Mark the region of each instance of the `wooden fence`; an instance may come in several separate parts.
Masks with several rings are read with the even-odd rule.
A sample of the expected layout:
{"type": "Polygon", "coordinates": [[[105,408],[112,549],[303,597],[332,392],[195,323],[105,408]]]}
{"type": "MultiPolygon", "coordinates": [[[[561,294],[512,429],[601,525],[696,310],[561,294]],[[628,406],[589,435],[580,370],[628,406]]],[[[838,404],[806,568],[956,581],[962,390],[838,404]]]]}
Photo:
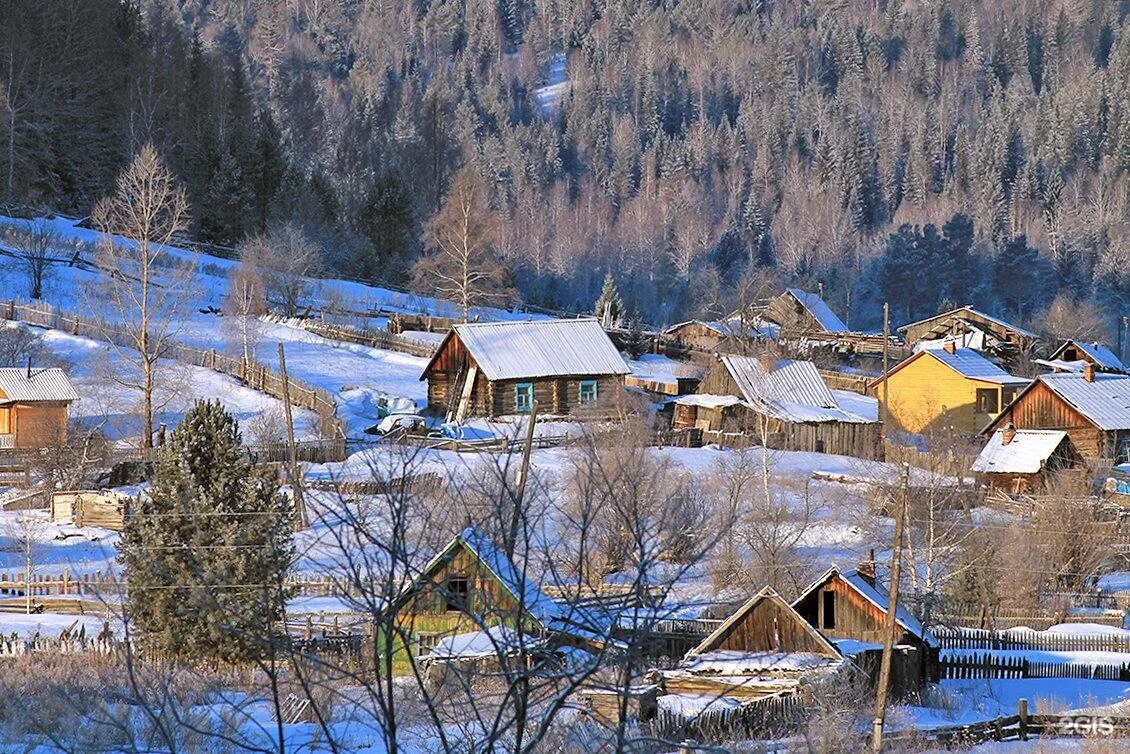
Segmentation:
{"type": "Polygon", "coordinates": [[[375,348],[400,352],[423,358],[431,358],[435,353],[437,345],[420,340],[415,340],[387,331],[359,328],[341,324],[334,324],[315,319],[297,318],[286,318],[275,315],[266,315],[265,320],[299,328],[330,340],[362,345],[375,348]]]}
{"type": "Polygon", "coordinates": [[[1101,651],[1130,653],[1130,636],[1112,632],[1108,634],[1062,634],[1031,630],[990,631],[938,625],[930,630],[943,649],[1021,650],[1028,649],[1051,651],[1101,651]]]}
{"type": "MultiPolygon", "coordinates": [[[[283,393],[282,375],[263,365],[220,353],[215,349],[204,350],[177,343],[168,343],[162,349],[160,357],[222,373],[251,388],[281,400],[283,393]]],[[[29,305],[12,299],[0,307],[0,316],[8,320],[24,322],[35,326],[62,330],[80,336],[108,342],[126,348],[135,347],[135,343],[124,329],[102,320],[62,312],[46,304],[29,305]]],[[[326,391],[289,378],[289,394],[293,405],[313,411],[321,417],[336,420],[337,405],[332,395],[326,391]]]]}
{"type": "MultiPolygon", "coordinates": [[[[75,596],[110,596],[119,594],[124,591],[126,584],[124,577],[103,571],[73,574],[66,570],[61,573],[33,573],[29,582],[22,571],[0,573],[0,596],[24,596],[27,591],[34,597],[75,596]]],[[[287,578],[285,584],[296,596],[315,597],[341,596],[349,591],[347,584],[341,579],[328,576],[292,575],[287,578]]]]}
{"type": "Polygon", "coordinates": [[[1130,681],[1130,660],[1120,664],[1104,663],[1032,661],[1025,657],[996,655],[987,652],[982,654],[942,655],[940,664],[942,679],[1013,679],[1036,678],[1062,678],[1125,681],[1130,681]]]}
{"type": "Polygon", "coordinates": [[[669,740],[715,741],[719,742],[732,741],[736,738],[773,738],[793,733],[802,726],[805,718],[805,711],[802,701],[795,695],[789,694],[764,698],[744,703],[740,706],[712,707],[690,714],[660,706],[657,710],[653,728],[656,735],[669,740]]]}

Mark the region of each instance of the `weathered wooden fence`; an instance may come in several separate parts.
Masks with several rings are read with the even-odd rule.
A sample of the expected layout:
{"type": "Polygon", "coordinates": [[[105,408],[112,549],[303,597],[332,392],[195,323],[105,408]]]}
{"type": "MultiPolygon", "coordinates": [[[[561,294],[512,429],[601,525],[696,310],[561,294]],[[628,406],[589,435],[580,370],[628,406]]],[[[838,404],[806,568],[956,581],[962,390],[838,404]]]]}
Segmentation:
{"type": "MultiPolygon", "coordinates": [[[[136,347],[135,343],[127,331],[119,326],[99,319],[63,312],[46,304],[29,305],[12,299],[0,307],[0,316],[8,320],[24,322],[35,326],[62,330],[80,336],[108,342],[124,348],[136,347]]],[[[179,343],[167,343],[161,350],[161,357],[194,366],[207,368],[227,375],[249,387],[279,399],[283,397],[283,379],[281,374],[261,364],[220,353],[215,349],[199,349],[179,343]]],[[[310,410],[327,419],[336,419],[337,403],[330,393],[292,378],[288,380],[290,398],[293,405],[310,410]]]]}
{"type": "MultiPolygon", "coordinates": [[[[24,572],[0,572],[0,596],[23,596],[29,589],[31,595],[37,597],[72,596],[110,596],[122,593],[126,587],[126,580],[120,576],[102,571],[74,574],[67,571],[60,573],[32,573],[30,581],[26,580],[24,572]]],[[[287,578],[285,585],[297,596],[315,597],[340,596],[350,593],[350,586],[341,579],[330,576],[295,575],[287,578]]]]}
{"type": "Polygon", "coordinates": [[[750,701],[739,706],[713,707],[687,714],[680,710],[659,706],[653,725],[656,735],[669,740],[731,741],[737,738],[772,738],[790,734],[802,727],[805,717],[805,710],[802,701],[795,695],[783,695],[750,701]]]}
{"type": "Polygon", "coordinates": [[[1031,649],[1049,651],[1101,651],[1130,653],[1130,635],[1117,633],[1089,634],[1054,633],[1042,631],[1014,629],[1003,631],[991,631],[939,625],[930,630],[943,649],[963,649],[1008,650],[1031,649]]]}
{"type": "Polygon", "coordinates": [[[423,358],[431,358],[436,350],[437,345],[420,340],[416,340],[388,331],[359,328],[341,324],[335,324],[315,319],[301,318],[286,318],[275,315],[268,315],[263,319],[302,329],[327,339],[405,353],[423,358]]]}
{"type": "Polygon", "coordinates": [[[942,679],[1012,679],[1035,678],[1062,678],[1125,681],[1130,681],[1130,660],[1120,664],[1076,662],[1058,662],[1036,661],[1020,656],[1000,656],[988,652],[983,654],[942,655],[940,664],[942,679]]]}

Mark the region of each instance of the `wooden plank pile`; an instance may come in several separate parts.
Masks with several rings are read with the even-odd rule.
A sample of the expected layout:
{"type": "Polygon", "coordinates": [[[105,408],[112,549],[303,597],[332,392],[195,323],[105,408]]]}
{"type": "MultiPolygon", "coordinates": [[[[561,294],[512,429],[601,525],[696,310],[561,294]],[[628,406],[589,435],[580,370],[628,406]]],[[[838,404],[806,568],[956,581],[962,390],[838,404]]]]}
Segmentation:
{"type": "Polygon", "coordinates": [[[51,495],[51,517],[57,523],[71,523],[77,527],[98,527],[120,532],[124,529],[125,523],[130,514],[131,497],[112,490],[73,490],[56,492],[51,495]]]}

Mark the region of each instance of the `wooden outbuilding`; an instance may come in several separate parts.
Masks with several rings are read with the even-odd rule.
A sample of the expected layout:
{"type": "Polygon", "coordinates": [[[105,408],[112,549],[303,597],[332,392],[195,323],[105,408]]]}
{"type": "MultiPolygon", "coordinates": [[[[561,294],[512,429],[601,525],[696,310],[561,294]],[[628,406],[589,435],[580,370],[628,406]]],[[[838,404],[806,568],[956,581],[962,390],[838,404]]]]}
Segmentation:
{"type": "Polygon", "coordinates": [[[1000,359],[1011,368],[1015,368],[1023,354],[1031,352],[1038,340],[1038,336],[1030,331],[978,310],[971,306],[963,306],[898,328],[908,346],[914,347],[925,342],[951,340],[960,348],[967,348],[992,355],[1000,359]]]}
{"type": "MultiPolygon", "coordinates": [[[[873,563],[864,563],[857,569],[842,571],[834,565],[801,593],[792,606],[805,620],[872,677],[876,676],[884,637],[883,626],[889,603],[889,589],[877,580],[873,563]]],[[[905,605],[898,604],[895,611],[896,633],[892,669],[892,689],[899,695],[922,687],[926,683],[936,679],[939,643],[905,605]]]]}
{"type": "Polygon", "coordinates": [[[1037,363],[1044,365],[1058,372],[1082,372],[1087,364],[1092,365],[1096,371],[1103,372],[1125,374],[1127,371],[1120,358],[1106,345],[1098,342],[1091,342],[1068,339],[1046,359],[1036,359],[1037,363]]]}
{"type": "Polygon", "coordinates": [[[576,414],[621,401],[624,394],[624,377],[632,371],[595,318],[569,320],[547,320],[461,324],[452,327],[419,379],[428,381],[428,406],[445,412],[448,421],[461,421],[470,416],[497,416],[530,413],[535,399],[542,414],[576,414]]]}
{"type": "Polygon", "coordinates": [[[36,449],[56,446],[66,441],[69,405],[79,397],[63,370],[58,368],[37,369],[30,367],[24,368],[0,368],[0,449],[36,449]]]}
{"type": "Polygon", "coordinates": [[[599,642],[603,634],[598,626],[587,626],[588,616],[549,597],[522,567],[475,528],[467,527],[450,541],[401,592],[395,602],[399,625],[398,636],[390,637],[398,653],[409,652],[414,656],[426,655],[445,638],[476,633],[497,626],[507,627],[518,635],[535,637],[540,645],[545,642],[581,645],[588,641],[599,642]],[[404,646],[401,637],[410,637],[409,646],[404,646]]]}
{"type": "Polygon", "coordinates": [[[809,361],[777,360],[765,354],[760,357],[722,356],[701,381],[697,393],[676,399],[673,420],[674,429],[698,428],[712,441],[727,441],[727,435],[743,437],[752,442],[766,441],[775,449],[831,453],[870,459],[882,459],[882,432],[875,399],[846,391],[829,389],[814,365],[809,361]]]}
{"type": "Polygon", "coordinates": [[[746,353],[756,344],[777,340],[780,328],[770,323],[736,316],[723,320],[690,320],[673,325],[663,330],[663,335],[674,342],[677,349],[707,353],[746,353]]]}
{"type": "Polygon", "coordinates": [[[768,303],[763,313],[765,319],[780,326],[780,337],[791,339],[807,334],[838,335],[851,332],[844,322],[819,295],[796,288],[789,288],[768,303]]]}
{"type": "Polygon", "coordinates": [[[1028,493],[1042,489],[1051,475],[1060,470],[1072,467],[1082,460],[1074,448],[1066,432],[1059,430],[1025,429],[1019,430],[1007,422],[1004,427],[993,432],[985,446],[971,467],[979,482],[989,488],[1012,494],[1028,493]]]}
{"type": "Polygon", "coordinates": [[[923,348],[874,381],[869,388],[869,394],[887,403],[887,413],[893,429],[916,434],[951,431],[965,435],[974,435],[999,415],[1002,409],[1029,381],[1024,378],[1013,376],[975,350],[956,346],[953,341],[947,341],[939,347],[923,348]]]}
{"type": "Polygon", "coordinates": [[[70,523],[77,527],[97,527],[123,532],[131,507],[131,497],[112,490],[73,490],[53,492],[51,499],[51,517],[55,523],[70,523]]]}
{"type": "Polygon", "coordinates": [[[1017,395],[1013,401],[981,432],[986,437],[1010,423],[1019,430],[1028,429],[1060,430],[1066,432],[1073,447],[1085,461],[1103,465],[1127,462],[1130,458],[1130,375],[1100,373],[1089,363],[1081,373],[1067,372],[1041,375],[1017,395]]]}

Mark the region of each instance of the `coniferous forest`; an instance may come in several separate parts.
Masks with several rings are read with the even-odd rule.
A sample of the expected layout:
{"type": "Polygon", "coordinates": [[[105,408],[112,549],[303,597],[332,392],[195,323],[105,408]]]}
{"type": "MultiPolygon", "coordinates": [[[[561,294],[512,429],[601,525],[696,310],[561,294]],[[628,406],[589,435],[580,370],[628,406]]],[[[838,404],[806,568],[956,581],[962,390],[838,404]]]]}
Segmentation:
{"type": "Polygon", "coordinates": [[[234,246],[275,227],[295,225],[318,243],[323,271],[405,286],[419,285],[417,270],[435,246],[434,224],[452,196],[471,197],[499,288],[512,302],[590,312],[609,271],[628,311],[654,325],[721,313],[792,284],[823,292],[854,328],[875,327],[885,300],[896,323],[928,316],[949,303],[974,303],[1027,324],[1086,322],[1108,339],[1130,300],[1130,7],[1128,0],[809,0],[343,0],[76,0],[64,3],[5,0],[0,7],[0,198],[6,205],[87,214],[142,145],[153,143],[187,189],[193,238],[234,246]]]}

